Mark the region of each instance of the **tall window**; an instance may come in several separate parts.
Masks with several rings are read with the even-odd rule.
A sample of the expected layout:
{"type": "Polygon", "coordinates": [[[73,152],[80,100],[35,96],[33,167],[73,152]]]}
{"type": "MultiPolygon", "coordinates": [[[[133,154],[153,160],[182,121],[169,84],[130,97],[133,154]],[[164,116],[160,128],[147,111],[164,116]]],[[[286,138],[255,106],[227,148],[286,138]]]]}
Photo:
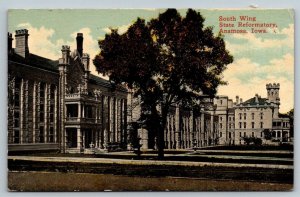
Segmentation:
{"type": "Polygon", "coordinates": [[[246,113],[244,113],[244,120],[246,120],[246,113]]]}
{"type": "Polygon", "coordinates": [[[44,127],[42,126],[40,126],[39,133],[39,141],[40,143],[44,143],[44,127]]]}
{"type": "Polygon", "coordinates": [[[246,130],[246,122],[244,122],[244,127],[246,130]]]}
{"type": "Polygon", "coordinates": [[[222,121],[222,117],[220,117],[220,121],[222,121]]]}
{"type": "Polygon", "coordinates": [[[220,123],[220,129],[222,129],[222,123],[220,123]]]}
{"type": "Polygon", "coordinates": [[[240,121],[239,123],[239,127],[241,130],[242,126],[242,123],[240,121]]]}
{"type": "Polygon", "coordinates": [[[263,122],[260,122],[260,128],[263,128],[263,122]]]}
{"type": "Polygon", "coordinates": [[[15,129],[14,132],[14,136],[13,137],[14,141],[12,142],[16,143],[20,143],[20,133],[18,129],[15,129]]]}
{"type": "Polygon", "coordinates": [[[254,122],[250,123],[252,124],[252,128],[254,128],[254,122]]]}
{"type": "Polygon", "coordinates": [[[254,113],[250,114],[252,115],[252,120],[254,120],[254,113]]]}
{"type": "Polygon", "coordinates": [[[263,119],[263,113],[260,113],[260,119],[263,119]]]}
{"type": "Polygon", "coordinates": [[[49,136],[48,142],[49,141],[51,143],[55,142],[54,141],[54,131],[53,127],[50,127],[49,136]]]}
{"type": "Polygon", "coordinates": [[[242,113],[239,113],[239,118],[241,121],[242,117],[242,113]]]}

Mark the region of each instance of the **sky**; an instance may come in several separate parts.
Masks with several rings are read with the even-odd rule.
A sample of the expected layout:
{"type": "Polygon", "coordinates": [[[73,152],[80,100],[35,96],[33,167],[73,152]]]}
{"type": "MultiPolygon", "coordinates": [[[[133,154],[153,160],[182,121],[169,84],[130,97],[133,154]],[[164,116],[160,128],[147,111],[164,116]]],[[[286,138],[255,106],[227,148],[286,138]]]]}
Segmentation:
{"type": "MultiPolygon", "coordinates": [[[[277,9],[263,10],[257,9],[253,10],[245,9],[226,10],[214,9],[204,10],[200,9],[198,10],[205,19],[204,23],[205,27],[212,26],[216,36],[220,30],[219,23],[220,25],[219,17],[235,17],[237,21],[221,21],[235,24],[234,29],[246,29],[249,33],[224,34],[224,38],[228,51],[233,55],[234,60],[223,73],[224,80],[228,82],[228,85],[218,87],[218,95],[225,95],[234,100],[236,95],[240,96],[244,101],[252,98],[256,93],[266,98],[266,83],[280,83],[280,97],[281,101],[280,112],[285,113],[294,107],[294,14],[293,10],[286,10],[277,9]],[[236,27],[239,21],[239,16],[245,16],[256,17],[256,22],[250,21],[248,23],[275,23],[277,27],[271,28],[266,28],[267,33],[262,34],[258,33],[251,33],[251,27],[241,28],[236,27]]],[[[83,48],[85,53],[89,53],[92,60],[98,52],[99,54],[98,40],[104,38],[105,34],[110,32],[110,28],[118,28],[120,33],[126,32],[127,28],[139,17],[148,21],[157,16],[165,10],[161,9],[122,9],[100,10],[9,10],[8,15],[8,31],[14,34],[15,30],[25,28],[29,30],[29,48],[30,52],[50,59],[57,60],[61,55],[61,45],[70,45],[72,51],[76,45],[75,37],[78,32],[84,33],[84,44],[83,48]]],[[[91,72],[96,75],[97,73],[91,61],[91,72]]],[[[182,16],[185,16],[186,9],[178,10],[182,16]]]]}

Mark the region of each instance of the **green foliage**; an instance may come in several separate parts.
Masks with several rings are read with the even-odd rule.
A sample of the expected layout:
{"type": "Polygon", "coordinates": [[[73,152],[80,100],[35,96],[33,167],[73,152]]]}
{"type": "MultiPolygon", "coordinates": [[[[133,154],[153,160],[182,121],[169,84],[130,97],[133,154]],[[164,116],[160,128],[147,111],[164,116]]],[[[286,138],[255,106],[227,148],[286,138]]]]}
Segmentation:
{"type": "Polygon", "coordinates": [[[247,146],[248,145],[261,146],[262,144],[262,139],[261,138],[251,137],[244,137],[243,139],[247,146]]]}
{"type": "Polygon", "coordinates": [[[272,138],[272,134],[270,130],[268,129],[264,129],[263,134],[264,132],[264,138],[267,140],[271,140],[272,138]]]}
{"type": "Polygon", "coordinates": [[[147,23],[142,19],[138,18],[129,28],[126,33],[120,35],[117,29],[112,30],[111,34],[106,34],[104,39],[99,41],[100,52],[93,61],[99,73],[110,76],[108,77],[117,84],[125,83],[130,88],[134,89],[135,96],[139,96],[142,102],[142,117],[149,131],[157,134],[159,141],[159,150],[163,149],[163,132],[165,127],[167,114],[171,105],[179,103],[183,106],[191,108],[198,104],[200,99],[205,95],[212,98],[216,93],[217,87],[227,83],[222,80],[222,73],[233,60],[233,58],[226,49],[224,40],[220,35],[216,36],[213,35],[212,27],[203,28],[204,19],[199,12],[189,9],[185,17],[180,16],[176,9],[168,9],[156,18],[147,23]],[[157,106],[160,106],[160,111],[157,110],[157,106]]]}

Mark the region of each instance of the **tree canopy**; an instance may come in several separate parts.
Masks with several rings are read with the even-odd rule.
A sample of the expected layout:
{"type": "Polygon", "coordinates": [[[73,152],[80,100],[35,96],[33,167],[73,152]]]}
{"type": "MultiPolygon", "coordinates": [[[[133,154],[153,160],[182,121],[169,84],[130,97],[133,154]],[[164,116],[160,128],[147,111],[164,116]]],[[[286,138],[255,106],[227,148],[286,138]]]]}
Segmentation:
{"type": "Polygon", "coordinates": [[[158,18],[153,19],[147,23],[143,19],[139,18],[134,22],[124,34],[119,34],[117,29],[112,29],[110,34],[106,34],[104,39],[99,41],[99,45],[101,52],[95,57],[94,62],[98,72],[106,75],[117,84],[126,83],[128,87],[134,89],[135,95],[140,97],[142,102],[143,115],[151,123],[150,127],[158,133],[158,147],[160,156],[163,156],[163,145],[164,143],[163,134],[170,105],[179,104],[192,107],[198,104],[199,99],[205,95],[212,97],[216,94],[217,86],[227,84],[222,79],[222,73],[233,60],[233,58],[226,49],[224,40],[220,34],[215,37],[212,27],[208,27],[204,28],[204,19],[199,12],[191,9],[188,10],[185,17],[180,16],[176,9],[168,9],[163,13],[159,14],[158,18]],[[160,110],[156,110],[159,105],[160,110]],[[152,123],[157,123],[154,127],[152,123]]]}

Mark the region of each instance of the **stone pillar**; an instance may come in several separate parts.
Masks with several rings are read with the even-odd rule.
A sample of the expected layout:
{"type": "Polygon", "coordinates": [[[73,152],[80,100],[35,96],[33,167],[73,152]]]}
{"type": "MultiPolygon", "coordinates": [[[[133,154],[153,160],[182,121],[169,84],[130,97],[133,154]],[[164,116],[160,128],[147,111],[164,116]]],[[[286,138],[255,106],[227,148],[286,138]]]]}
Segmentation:
{"type": "Polygon", "coordinates": [[[58,107],[58,97],[57,90],[57,86],[55,86],[54,97],[54,112],[53,110],[54,115],[53,113],[54,119],[54,143],[57,143],[58,141],[58,136],[57,127],[58,123],[57,123],[58,107]]]}
{"type": "Polygon", "coordinates": [[[104,99],[104,106],[103,104],[104,110],[103,108],[104,115],[103,122],[104,128],[103,126],[104,132],[103,132],[104,134],[104,148],[106,148],[108,144],[109,140],[109,97],[105,96],[104,99]]]}
{"type": "Polygon", "coordinates": [[[114,99],[115,98],[111,97],[109,103],[110,103],[109,108],[109,119],[110,121],[109,128],[110,142],[114,142],[114,99]]]}
{"type": "Polygon", "coordinates": [[[176,105],[175,118],[175,133],[176,145],[176,149],[180,149],[181,147],[181,142],[180,144],[181,139],[180,132],[180,114],[179,107],[180,106],[176,105]]]}
{"type": "Polygon", "coordinates": [[[78,105],[78,118],[81,119],[81,102],[79,102],[78,105]]]}
{"type": "Polygon", "coordinates": [[[141,145],[141,150],[147,150],[148,148],[148,131],[146,129],[142,128],[141,128],[139,129],[138,130],[138,135],[140,139],[140,143],[142,146],[141,145]]]}
{"type": "Polygon", "coordinates": [[[200,141],[202,147],[203,145],[203,143],[205,139],[204,132],[205,134],[205,117],[203,112],[202,111],[200,116],[201,116],[200,122],[201,120],[200,125],[201,123],[200,128],[200,141]]]}
{"type": "Polygon", "coordinates": [[[24,78],[23,80],[22,78],[19,92],[20,96],[20,127],[19,140],[20,138],[19,143],[22,144],[23,142],[23,133],[24,127],[23,129],[24,121],[24,78]]]}
{"type": "Polygon", "coordinates": [[[190,123],[189,121],[190,127],[190,148],[194,147],[193,146],[193,143],[195,138],[194,133],[195,132],[194,129],[194,117],[193,112],[191,109],[190,116],[190,123]]]}
{"type": "Polygon", "coordinates": [[[37,142],[36,141],[36,112],[37,108],[36,110],[37,104],[37,85],[36,81],[34,81],[33,88],[33,116],[32,114],[33,118],[32,116],[33,126],[33,143],[37,142]]]}
{"type": "Polygon", "coordinates": [[[77,149],[79,149],[79,151],[82,147],[82,133],[80,128],[77,128],[77,149]]]}

